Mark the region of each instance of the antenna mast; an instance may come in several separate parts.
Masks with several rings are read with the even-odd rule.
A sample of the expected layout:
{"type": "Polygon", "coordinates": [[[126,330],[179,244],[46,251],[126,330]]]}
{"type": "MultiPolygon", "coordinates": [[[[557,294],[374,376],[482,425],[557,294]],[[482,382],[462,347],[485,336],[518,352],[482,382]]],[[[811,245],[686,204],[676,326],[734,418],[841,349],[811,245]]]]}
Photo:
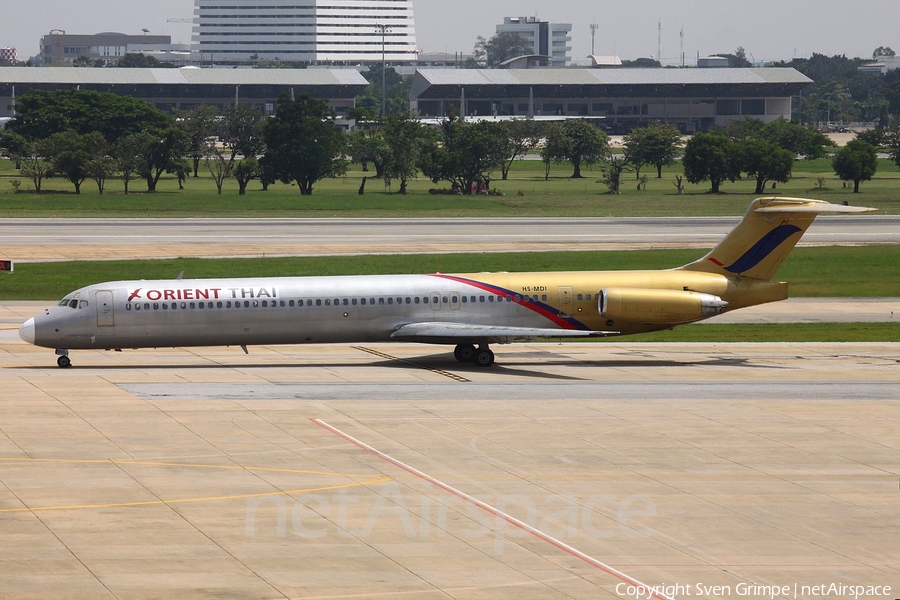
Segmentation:
{"type": "Polygon", "coordinates": [[[598,27],[599,26],[595,23],[590,24],[591,36],[591,55],[595,55],[595,37],[598,27]]]}

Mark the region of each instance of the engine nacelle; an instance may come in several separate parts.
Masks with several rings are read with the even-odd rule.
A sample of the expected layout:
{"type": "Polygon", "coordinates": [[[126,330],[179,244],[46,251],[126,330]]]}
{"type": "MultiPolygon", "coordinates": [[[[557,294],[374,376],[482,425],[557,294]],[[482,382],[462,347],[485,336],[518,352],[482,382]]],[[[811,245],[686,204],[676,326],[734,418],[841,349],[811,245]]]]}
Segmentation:
{"type": "Polygon", "coordinates": [[[704,319],[720,314],[728,304],[718,296],[690,291],[629,288],[609,288],[601,290],[598,301],[600,315],[610,320],[649,324],[676,324],[687,323],[704,319]]]}

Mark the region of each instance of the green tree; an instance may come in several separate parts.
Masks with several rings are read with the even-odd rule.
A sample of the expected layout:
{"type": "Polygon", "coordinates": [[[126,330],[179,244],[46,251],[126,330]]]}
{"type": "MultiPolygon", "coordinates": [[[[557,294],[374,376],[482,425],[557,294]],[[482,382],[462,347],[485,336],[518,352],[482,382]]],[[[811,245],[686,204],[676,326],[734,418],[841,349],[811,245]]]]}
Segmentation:
{"type": "Polygon", "coordinates": [[[478,36],[473,53],[473,57],[478,65],[490,68],[497,67],[506,60],[520,56],[534,54],[534,46],[525,38],[518,33],[506,32],[501,32],[488,39],[478,36]]]}
{"type": "Polygon", "coordinates": [[[613,156],[605,162],[602,168],[604,175],[600,182],[606,184],[610,194],[620,194],[621,179],[624,172],[629,171],[633,169],[633,165],[628,155],[621,155],[613,156]]]}
{"type": "Polygon", "coordinates": [[[335,115],[325,102],[303,94],[292,100],[285,94],[279,100],[276,116],[267,122],[264,129],[264,137],[266,145],[266,163],[276,177],[285,183],[296,182],[302,195],[311,195],[316,182],[324,178],[343,175],[347,168],[347,161],[344,157],[346,141],[341,130],[334,123],[335,115]]]}
{"type": "Polygon", "coordinates": [[[116,66],[122,68],[177,68],[173,63],[160,61],[152,56],[136,53],[127,53],[118,62],[116,66]]]}
{"type": "Polygon", "coordinates": [[[209,139],[218,135],[220,130],[218,109],[209,105],[199,105],[187,111],[179,111],[177,123],[179,128],[183,131],[185,136],[186,154],[192,161],[193,178],[197,178],[201,159],[205,156],[206,148],[209,139]]]}
{"type": "Polygon", "coordinates": [[[540,126],[536,121],[525,119],[516,119],[501,123],[507,137],[507,146],[509,153],[501,167],[501,180],[507,180],[510,169],[516,160],[521,160],[526,154],[537,146],[540,136],[540,126]]]}
{"type": "Polygon", "coordinates": [[[258,159],[254,156],[250,156],[242,159],[235,164],[233,170],[233,175],[239,185],[239,195],[245,195],[247,186],[251,180],[259,176],[260,167],[258,159]]]}
{"type": "Polygon", "coordinates": [[[833,159],[832,165],[836,174],[844,181],[854,181],[854,193],[858,193],[860,182],[872,180],[877,168],[877,149],[872,145],[860,140],[851,140],[845,147],[838,150],[833,159]]]}
{"type": "Polygon", "coordinates": [[[124,193],[128,195],[130,182],[146,171],[146,163],[150,145],[154,143],[154,136],[147,132],[127,134],[121,138],[112,146],[111,153],[124,185],[124,193]]]}
{"type": "Polygon", "coordinates": [[[81,185],[89,175],[88,164],[93,160],[105,155],[107,148],[106,140],[97,132],[82,135],[72,130],[57,133],[46,139],[43,145],[46,158],[51,162],[53,171],[59,173],[74,185],[76,194],[80,194],[81,185]]]}
{"type": "Polygon", "coordinates": [[[147,181],[148,192],[155,192],[159,180],[164,172],[174,173],[178,168],[186,149],[186,138],[183,131],[173,126],[156,135],[151,135],[148,143],[144,148],[144,159],[141,164],[142,168],[141,176],[147,181]]]}
{"type": "Polygon", "coordinates": [[[558,135],[562,135],[562,139],[556,140],[551,144],[547,144],[555,151],[550,158],[556,162],[569,161],[573,166],[572,178],[583,178],[581,171],[582,166],[589,166],[607,160],[610,154],[608,136],[597,127],[582,119],[568,119],[562,123],[560,129],[554,132],[558,135]]]}
{"type": "Polygon", "coordinates": [[[17,99],[16,108],[16,118],[8,124],[14,131],[31,140],[48,138],[52,135],[71,129],[80,134],[98,132],[110,143],[114,143],[125,134],[143,131],[160,131],[171,125],[172,119],[154,106],[144,101],[111,93],[76,90],[44,91],[36,90],[28,92],[17,99]]]}
{"type": "Polygon", "coordinates": [[[766,182],[773,181],[785,183],[790,179],[794,157],[792,153],[771,142],[751,139],[736,143],[734,146],[740,170],[756,180],[755,194],[764,194],[766,182]]]}
{"type": "Polygon", "coordinates": [[[218,147],[214,141],[210,141],[206,146],[204,157],[206,165],[217,187],[217,194],[221,196],[223,184],[225,180],[231,177],[232,173],[232,163],[226,159],[224,150],[218,147]]]}
{"type": "Polygon", "coordinates": [[[406,195],[408,180],[416,176],[418,172],[417,165],[425,142],[427,138],[427,132],[418,120],[403,116],[391,115],[385,120],[384,131],[384,138],[388,151],[387,155],[388,159],[385,165],[383,178],[388,187],[395,178],[400,181],[399,194],[406,195]]]}
{"type": "Polygon", "coordinates": [[[622,60],[622,67],[627,68],[661,68],[662,64],[657,59],[643,57],[632,60],[622,60]]]}
{"type": "Polygon", "coordinates": [[[347,138],[348,146],[348,153],[352,160],[361,164],[364,172],[368,172],[368,167],[370,163],[375,167],[375,176],[380,179],[384,177],[384,168],[390,157],[390,147],[385,138],[383,128],[374,126],[365,126],[350,133],[347,138]]]}
{"type": "Polygon", "coordinates": [[[14,162],[16,170],[21,169],[21,161],[24,154],[25,148],[27,141],[23,136],[13,131],[0,130],[0,157],[8,158],[14,162]]]}
{"type": "Polygon", "coordinates": [[[265,148],[263,137],[263,130],[266,120],[265,116],[255,107],[245,104],[241,104],[237,106],[230,106],[226,109],[220,124],[219,133],[220,140],[230,152],[229,161],[233,166],[237,154],[246,158],[258,156],[263,153],[265,148]]]}
{"type": "Polygon", "coordinates": [[[422,153],[419,164],[421,171],[434,182],[448,181],[464,194],[470,194],[477,181],[489,184],[492,172],[500,168],[508,155],[507,141],[500,123],[484,121],[468,123],[455,116],[442,123],[439,143],[429,145],[428,151],[422,153]]]}
{"type": "Polygon", "coordinates": [[[734,151],[734,142],[724,135],[715,133],[697,133],[686,144],[683,161],[684,173],[689,182],[696,184],[706,181],[711,182],[711,193],[719,193],[721,183],[726,180],[734,181],[740,173],[734,151]]]}
{"type": "Polygon", "coordinates": [[[873,60],[877,60],[879,58],[892,58],[896,56],[896,52],[889,47],[880,46],[876,48],[872,55],[873,60]]]}
{"type": "Polygon", "coordinates": [[[93,61],[87,56],[81,55],[74,59],[72,62],[73,67],[93,67],[93,61]]]}
{"type": "Polygon", "coordinates": [[[44,140],[26,142],[23,148],[21,159],[21,171],[22,175],[31,179],[34,185],[36,194],[41,192],[43,179],[52,174],[52,167],[50,163],[46,158],[49,154],[46,141],[44,140]]]}
{"type": "Polygon", "coordinates": [[[559,158],[566,155],[567,151],[567,147],[570,141],[566,135],[561,124],[553,122],[549,124],[544,130],[544,135],[543,144],[541,150],[541,159],[544,164],[545,176],[545,181],[549,180],[549,177],[552,163],[564,161],[564,158],[559,158]]]}
{"type": "Polygon", "coordinates": [[[674,164],[682,145],[681,133],[674,125],[668,124],[653,123],[645,127],[633,129],[624,139],[624,145],[632,163],[636,166],[648,164],[656,166],[658,178],[662,178],[662,170],[663,166],[674,164]]]}

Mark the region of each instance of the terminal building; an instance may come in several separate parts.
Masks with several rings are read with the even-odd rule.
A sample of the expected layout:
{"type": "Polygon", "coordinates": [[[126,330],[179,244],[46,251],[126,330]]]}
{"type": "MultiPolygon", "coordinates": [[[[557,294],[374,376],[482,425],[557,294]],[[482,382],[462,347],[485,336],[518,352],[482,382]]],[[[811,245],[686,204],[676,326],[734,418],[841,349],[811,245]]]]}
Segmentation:
{"type": "Polygon", "coordinates": [[[16,98],[32,90],[54,91],[73,88],[126,95],[146,101],[165,111],[188,110],[200,105],[211,105],[221,110],[236,103],[253,105],[266,114],[274,114],[278,99],[283,93],[294,97],[303,93],[324,101],[341,117],[355,105],[355,99],[369,84],[358,71],[351,69],[205,69],[193,68],[167,69],[89,68],[45,67],[41,68],[9,67],[0,69],[0,118],[14,116],[16,98]]]}
{"type": "Polygon", "coordinates": [[[447,117],[452,110],[470,116],[551,116],[592,117],[592,121],[600,121],[611,133],[626,133],[632,129],[653,122],[669,122],[688,133],[727,123],[731,120],[753,117],[767,122],[781,118],[791,119],[792,97],[814,82],[793,68],[689,69],[539,69],[483,69],[479,70],[417,69],[410,93],[410,110],[424,118],[447,117]]]}
{"type": "Polygon", "coordinates": [[[288,3],[281,0],[195,0],[193,43],[202,60],[211,63],[237,64],[259,60],[267,60],[355,66],[361,63],[382,62],[382,56],[391,65],[415,64],[417,53],[412,0],[294,0],[288,3]]]}

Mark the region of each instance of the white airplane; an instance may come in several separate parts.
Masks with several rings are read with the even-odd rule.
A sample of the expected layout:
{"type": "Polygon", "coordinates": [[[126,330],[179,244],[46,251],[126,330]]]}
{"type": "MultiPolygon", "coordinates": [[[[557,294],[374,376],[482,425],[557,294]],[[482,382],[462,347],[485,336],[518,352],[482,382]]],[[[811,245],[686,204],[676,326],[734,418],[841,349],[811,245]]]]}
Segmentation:
{"type": "Polygon", "coordinates": [[[69,350],[207,346],[240,346],[246,353],[248,345],[401,341],[455,345],[455,359],[486,368],[495,362],[489,345],[540,338],[578,338],[643,333],[702,320],[731,310],[787,298],[787,283],[770,281],[780,265],[819,213],[855,213],[875,210],[796,198],[758,198],[752,202],[743,220],[707,256],[680,268],[657,271],[618,271],[395,275],[132,281],[117,281],[92,285],[67,294],[59,304],[26,321],[18,331],[24,341],[56,350],[59,367],[70,367],[69,350]]]}

